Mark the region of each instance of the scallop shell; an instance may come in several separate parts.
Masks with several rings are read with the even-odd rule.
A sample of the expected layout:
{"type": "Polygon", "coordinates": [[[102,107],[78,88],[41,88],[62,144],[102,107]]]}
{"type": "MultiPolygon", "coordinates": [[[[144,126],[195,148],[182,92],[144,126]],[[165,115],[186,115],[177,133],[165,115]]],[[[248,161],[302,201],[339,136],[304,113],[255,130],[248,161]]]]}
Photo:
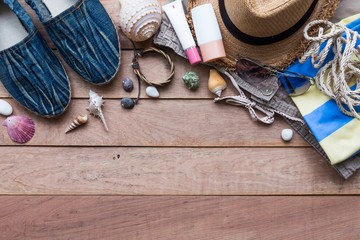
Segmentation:
{"type": "Polygon", "coordinates": [[[66,128],[65,134],[80,126],[84,124],[88,121],[88,117],[87,115],[83,116],[85,115],[80,115],[72,121],[67,129],[66,128]]]}
{"type": "Polygon", "coordinates": [[[144,41],[150,38],[155,34],[159,27],[161,23],[161,16],[162,12],[160,3],[156,0],[119,0],[121,5],[120,16],[120,26],[125,35],[130,39],[137,42],[144,41]]]}
{"type": "Polygon", "coordinates": [[[101,108],[104,103],[103,99],[96,93],[91,90],[89,92],[90,99],[89,100],[89,107],[86,109],[89,110],[90,114],[94,115],[95,117],[99,117],[102,121],[107,132],[108,130],[108,128],[101,108]]]}
{"type": "Polygon", "coordinates": [[[34,136],[35,132],[35,125],[33,121],[33,120],[26,116],[11,116],[6,119],[2,124],[2,125],[7,127],[8,133],[12,141],[19,143],[24,143],[28,141],[34,136]]]}

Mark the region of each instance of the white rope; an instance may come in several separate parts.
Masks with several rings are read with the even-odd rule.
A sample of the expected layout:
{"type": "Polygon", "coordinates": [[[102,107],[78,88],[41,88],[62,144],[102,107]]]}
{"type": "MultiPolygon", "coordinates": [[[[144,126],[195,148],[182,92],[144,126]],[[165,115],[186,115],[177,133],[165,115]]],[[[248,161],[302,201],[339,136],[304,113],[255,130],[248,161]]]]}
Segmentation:
{"type": "Polygon", "coordinates": [[[300,122],[304,125],[304,120],[294,117],[292,117],[286,114],[279,111],[262,106],[259,105],[255,102],[246,97],[244,93],[240,88],[234,78],[228,72],[224,72],[225,75],[228,76],[232,83],[239,93],[241,95],[237,96],[229,96],[220,98],[216,98],[215,97],[214,102],[218,102],[224,100],[225,100],[226,103],[237,106],[244,106],[248,109],[251,116],[253,120],[257,121],[257,120],[266,124],[272,124],[274,121],[274,117],[275,113],[276,113],[289,119],[292,120],[300,122]],[[259,110],[261,112],[266,115],[263,117],[259,117],[256,112],[255,110],[259,110]]]}
{"type": "Polygon", "coordinates": [[[338,23],[336,24],[322,20],[316,20],[309,23],[304,30],[304,35],[306,39],[312,42],[311,44],[299,62],[304,63],[310,56],[312,64],[315,68],[320,68],[315,78],[316,84],[319,90],[331,98],[335,100],[341,111],[348,116],[355,117],[360,120],[360,116],[353,107],[360,106],[360,67],[359,55],[360,44],[356,49],[355,46],[356,42],[360,37],[359,33],[351,30],[345,26],[338,23]],[[331,47],[334,54],[334,58],[323,66],[322,66],[330,50],[331,47]],[[318,35],[314,37],[309,36],[309,30],[319,25],[318,35]],[[354,76],[356,80],[356,88],[351,90],[348,83],[354,76]],[[325,41],[326,43],[325,47],[320,52],[320,45],[324,43],[325,41]],[[349,110],[345,109],[343,104],[347,105],[349,110]],[[341,36],[345,32],[345,38],[341,36]]]}

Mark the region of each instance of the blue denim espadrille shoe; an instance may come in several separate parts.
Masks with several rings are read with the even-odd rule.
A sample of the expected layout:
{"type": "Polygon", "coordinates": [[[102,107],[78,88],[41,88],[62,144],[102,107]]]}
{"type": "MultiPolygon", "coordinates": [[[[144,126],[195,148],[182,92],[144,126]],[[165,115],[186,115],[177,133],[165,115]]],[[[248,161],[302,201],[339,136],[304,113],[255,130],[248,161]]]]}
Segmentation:
{"type": "Polygon", "coordinates": [[[116,29],[110,17],[102,5],[98,0],[26,0],[27,3],[35,10],[54,44],[57,48],[68,65],[85,79],[91,83],[101,85],[109,82],[116,74],[119,68],[120,62],[120,43],[116,29]]]}
{"type": "Polygon", "coordinates": [[[70,86],[69,81],[62,65],[55,55],[38,32],[29,16],[16,0],[0,0],[0,80],[4,86],[14,99],[22,105],[33,112],[46,117],[52,117],[61,114],[67,107],[70,101],[70,86]]]}

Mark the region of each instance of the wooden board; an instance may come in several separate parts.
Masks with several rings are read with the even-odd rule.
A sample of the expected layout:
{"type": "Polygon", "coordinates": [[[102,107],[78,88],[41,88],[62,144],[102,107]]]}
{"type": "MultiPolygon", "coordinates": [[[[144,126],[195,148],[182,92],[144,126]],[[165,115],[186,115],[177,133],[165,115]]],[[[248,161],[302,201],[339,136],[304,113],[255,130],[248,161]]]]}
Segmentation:
{"type": "Polygon", "coordinates": [[[232,197],[228,196],[216,197],[195,196],[191,197],[173,197],[169,196],[157,197],[86,197],[60,197],[46,196],[34,197],[10,196],[0,198],[0,239],[37,239],[41,240],[50,239],[107,239],[148,240],[189,239],[205,240],[264,239],[270,240],[287,239],[340,239],[355,240],[360,238],[359,222],[360,206],[359,197],[354,196],[344,197],[318,197],[314,196],[304,197],[232,197]]]}
{"type": "MultiPolygon", "coordinates": [[[[309,146],[298,134],[290,143],[282,141],[280,135],[282,129],[288,127],[280,117],[277,122],[270,126],[252,121],[248,112],[244,109],[220,103],[214,103],[210,100],[142,100],[133,110],[126,110],[121,107],[120,100],[106,100],[103,108],[106,121],[110,131],[106,132],[99,118],[91,117],[86,125],[69,134],[64,134],[65,129],[76,116],[88,112],[84,109],[90,104],[85,100],[73,100],[67,111],[61,116],[55,119],[47,119],[36,116],[17,106],[14,115],[29,115],[34,119],[36,126],[36,132],[34,138],[25,145],[38,145],[107,146],[309,146]]],[[[0,145],[14,145],[4,128],[0,132],[0,145]]],[[[9,101],[15,106],[14,101],[9,101]]],[[[0,116],[0,120],[6,118],[0,116]]]]}
{"type": "MultiPolygon", "coordinates": [[[[4,88],[0,86],[0,98],[8,100],[13,106],[15,115],[27,115],[34,119],[36,126],[36,136],[24,146],[11,142],[4,127],[0,127],[0,239],[52,239],[126,239],[143,240],[180,239],[215,240],[262,239],[360,239],[359,222],[359,175],[345,181],[297,133],[289,144],[280,139],[281,129],[290,127],[279,117],[271,127],[252,121],[246,108],[213,103],[214,95],[207,90],[208,69],[202,66],[190,66],[186,60],[168,51],[175,64],[176,70],[172,83],[160,90],[160,99],[149,99],[145,94],[145,83],[141,87],[141,101],[131,112],[121,108],[120,101],[123,97],[136,97],[138,88],[136,79],[131,68],[132,46],[119,29],[119,14],[120,6],[118,0],[101,0],[118,29],[122,51],[122,61],[119,73],[109,85],[100,87],[88,84],[63,62],[70,79],[73,99],[69,108],[62,116],[52,119],[44,119],[28,112],[14,102],[4,88]],[[106,133],[100,121],[91,116],[88,124],[67,135],[63,133],[70,122],[76,115],[86,112],[88,93],[90,89],[104,96],[106,102],[103,109],[110,131],[106,133]],[[194,92],[187,90],[181,78],[186,71],[196,71],[200,77],[200,88],[194,92]],[[128,76],[134,80],[135,88],[132,93],[126,93],[122,88],[122,79],[128,76]]],[[[165,60],[158,56],[150,56],[140,60],[141,69],[150,80],[159,81],[167,77],[168,71],[165,60]]],[[[35,13],[24,1],[20,0],[21,4],[30,15],[54,52],[60,57],[35,13]]],[[[238,95],[230,83],[223,95],[238,95]]],[[[150,40],[143,43],[137,43],[136,48],[144,48],[153,45],[150,40]]],[[[0,115],[0,123],[6,118],[0,115]]]]}
{"type": "Polygon", "coordinates": [[[49,148],[31,147],[24,148],[18,147],[0,147],[3,159],[0,163],[0,193],[5,194],[31,194],[102,195],[111,195],[115,194],[126,195],[265,195],[332,194],[360,194],[358,176],[346,181],[339,177],[331,167],[321,159],[317,153],[312,148],[292,148],[279,150],[274,148],[156,148],[122,147],[53,147],[49,148]]]}

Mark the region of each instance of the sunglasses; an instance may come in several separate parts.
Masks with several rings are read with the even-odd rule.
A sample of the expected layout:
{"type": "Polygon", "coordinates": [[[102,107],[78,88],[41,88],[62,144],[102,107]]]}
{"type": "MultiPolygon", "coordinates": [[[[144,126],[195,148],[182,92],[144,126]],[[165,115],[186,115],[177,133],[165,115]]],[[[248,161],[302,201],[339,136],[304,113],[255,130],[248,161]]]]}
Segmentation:
{"type": "Polygon", "coordinates": [[[314,84],[314,79],[310,77],[293,72],[289,71],[285,71],[275,67],[261,63],[244,56],[238,55],[236,61],[236,70],[239,76],[244,80],[248,82],[255,83],[259,83],[268,80],[272,78],[280,79],[285,88],[291,97],[298,96],[303,94],[308,91],[310,87],[314,84]]]}

